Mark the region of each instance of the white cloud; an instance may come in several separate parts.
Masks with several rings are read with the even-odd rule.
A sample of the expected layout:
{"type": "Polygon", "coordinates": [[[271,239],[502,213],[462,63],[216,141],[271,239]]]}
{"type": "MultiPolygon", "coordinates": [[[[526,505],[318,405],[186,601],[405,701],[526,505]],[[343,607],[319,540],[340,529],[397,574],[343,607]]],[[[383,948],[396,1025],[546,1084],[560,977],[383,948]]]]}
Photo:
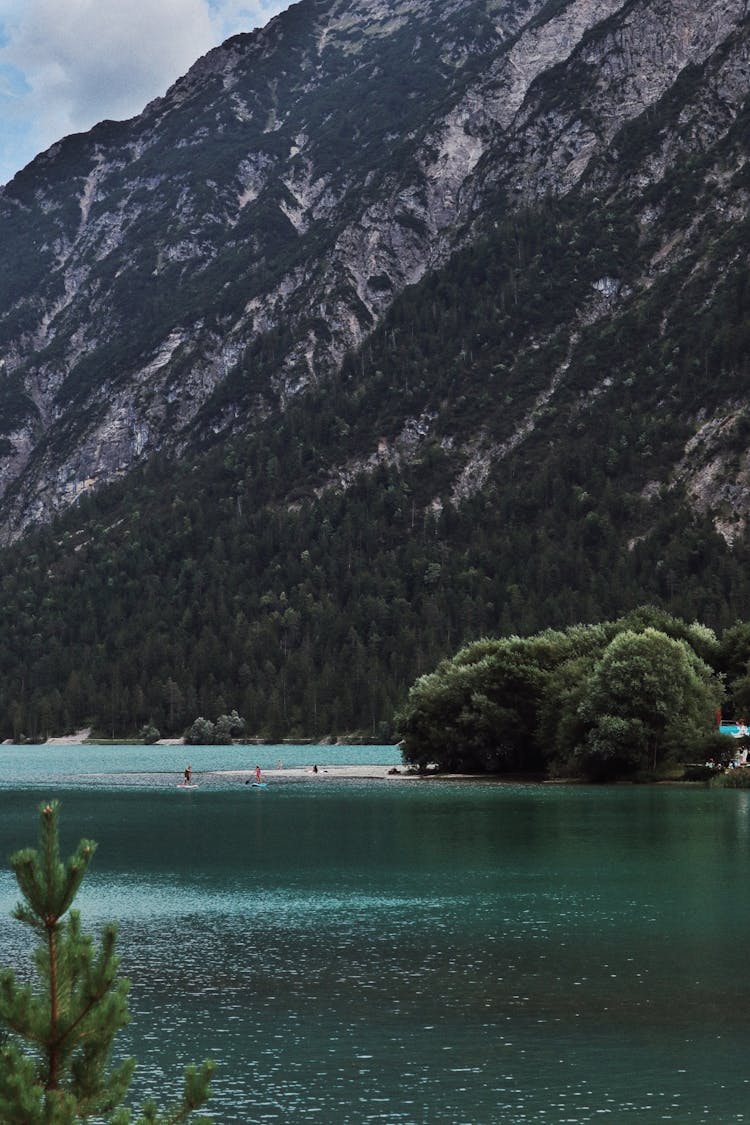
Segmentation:
{"type": "Polygon", "coordinates": [[[36,154],[67,133],[85,130],[104,118],[122,119],[137,114],[150,99],[161,94],[205,52],[233,33],[252,30],[288,5],[288,0],[0,0],[0,71],[16,76],[13,88],[0,84],[0,184],[36,154]]]}
{"type": "Polygon", "coordinates": [[[126,114],[152,94],[155,75],[177,75],[212,44],[212,26],[203,0],[130,0],[67,0],[61,5],[58,0],[27,0],[26,11],[3,55],[24,72],[39,102],[53,100],[63,107],[74,127],[90,119],[93,111],[102,110],[101,116],[126,114]]]}
{"type": "Polygon", "coordinates": [[[230,0],[209,0],[212,18],[222,40],[236,33],[266,24],[274,15],[290,6],[290,0],[230,0]]]}

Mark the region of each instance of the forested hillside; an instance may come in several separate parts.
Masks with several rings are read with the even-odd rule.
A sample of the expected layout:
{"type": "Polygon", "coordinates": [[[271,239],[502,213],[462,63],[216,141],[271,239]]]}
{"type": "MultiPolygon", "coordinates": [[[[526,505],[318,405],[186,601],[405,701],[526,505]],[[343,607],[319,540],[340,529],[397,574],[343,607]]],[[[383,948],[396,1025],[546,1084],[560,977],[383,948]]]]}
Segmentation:
{"type": "Polygon", "coordinates": [[[593,534],[585,513],[563,523],[564,509],[551,504],[541,519],[529,522],[523,494],[501,503],[478,496],[447,516],[426,519],[420,510],[425,484],[419,472],[382,471],[362,478],[347,495],[329,493],[323,501],[294,510],[248,497],[243,469],[218,461],[164,489],[156,468],[133,490],[114,489],[86,503],[84,531],[71,520],[37,533],[6,556],[3,583],[2,711],[7,735],[34,737],[91,723],[104,735],[134,734],[150,720],[165,734],[179,734],[199,714],[212,718],[236,707],[251,731],[265,737],[341,735],[356,729],[377,740],[393,734],[392,717],[414,679],[466,641],[490,633],[525,632],[606,616],[647,599],[721,626],[733,623],[736,603],[750,604],[747,551],[729,550],[707,525],[673,513],[643,546],[621,553],[615,538],[593,534]]]}
{"type": "Polygon", "coordinates": [[[89,724],[106,735],[134,734],[151,722],[166,736],[235,708],[258,737],[390,736],[412,681],[473,639],[613,619],[646,602],[722,631],[750,615],[748,406],[748,28],[744,5],[588,2],[434,5],[431,0],[358,0],[342,6],[306,0],[264,32],[226,45],[128,127],[106,126],[39,159],[0,198],[0,256],[6,269],[0,336],[4,356],[1,573],[0,736],[33,738],[89,724]],[[31,277],[21,248],[36,229],[61,271],[31,277]],[[355,94],[370,122],[355,144],[345,96],[355,94]],[[398,98],[392,81],[408,56],[417,60],[398,98]],[[174,167],[162,178],[156,165],[168,147],[174,167]]]}
{"type": "Polygon", "coordinates": [[[445,433],[398,432],[403,405],[423,418],[452,390],[450,426],[480,423],[501,435],[509,433],[508,401],[534,392],[523,381],[495,390],[496,370],[509,345],[495,326],[508,288],[541,293],[552,317],[570,281],[550,263],[565,218],[545,206],[471,249],[400,301],[364,351],[350,357],[324,396],[300,396],[272,428],[206,451],[198,462],[175,466],[163,460],[85,499],[61,521],[36,532],[5,553],[2,592],[2,710],[9,735],[30,737],[91,723],[102,733],[123,736],[152,721],[163,734],[179,734],[198,714],[213,718],[235,707],[261,737],[342,735],[355,730],[374,740],[393,736],[393,715],[414,679],[465,642],[490,633],[526,633],[614,616],[647,600],[721,629],[750,614],[750,562],[744,538],[729,546],[708,517],[692,511],[680,487],[643,490],[686,436],[679,412],[657,409],[663,394],[679,395],[644,368],[653,342],[636,331],[620,337],[620,354],[606,352],[610,373],[642,371],[618,411],[594,398],[586,426],[575,423],[581,399],[571,393],[566,411],[548,411],[557,441],[534,434],[485,468],[487,479],[458,502],[454,498],[454,455],[445,433]],[[375,434],[392,454],[357,468],[356,452],[375,434]],[[510,280],[499,275],[510,237],[524,249],[510,280]],[[331,455],[352,466],[346,479],[331,472],[331,455]],[[643,415],[626,405],[639,396],[656,407],[643,415]],[[357,378],[362,363],[374,372],[366,389],[357,378]],[[408,439],[418,448],[407,460],[397,452],[408,439]]]}

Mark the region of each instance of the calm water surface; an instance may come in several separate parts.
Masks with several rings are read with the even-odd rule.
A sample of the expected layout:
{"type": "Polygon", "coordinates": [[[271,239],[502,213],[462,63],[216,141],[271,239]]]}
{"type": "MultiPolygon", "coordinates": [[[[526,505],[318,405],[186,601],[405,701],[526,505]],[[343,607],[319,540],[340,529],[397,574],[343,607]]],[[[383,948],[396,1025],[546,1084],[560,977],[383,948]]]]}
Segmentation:
{"type": "MultiPolygon", "coordinates": [[[[322,778],[279,782],[260,792],[220,778],[192,793],[175,789],[173,769],[182,766],[186,751],[134,771],[81,769],[81,749],[65,748],[22,768],[0,753],[0,858],[36,839],[36,805],[47,794],[61,797],[65,850],[84,834],[101,845],[79,901],[88,930],[117,917],[124,973],[132,979],[132,1021],[122,1045],[140,1059],[134,1093],[163,1097],[178,1086],[183,1064],[211,1055],[219,1064],[211,1106],[216,1122],[444,1123],[727,1122],[750,1120],[748,1070],[750,994],[744,956],[750,931],[750,793],[671,788],[591,788],[398,781],[356,782],[322,778]]],[[[17,897],[11,874],[0,870],[0,961],[25,965],[25,934],[8,916],[17,897]]],[[[263,748],[273,765],[286,748],[263,748]]]]}

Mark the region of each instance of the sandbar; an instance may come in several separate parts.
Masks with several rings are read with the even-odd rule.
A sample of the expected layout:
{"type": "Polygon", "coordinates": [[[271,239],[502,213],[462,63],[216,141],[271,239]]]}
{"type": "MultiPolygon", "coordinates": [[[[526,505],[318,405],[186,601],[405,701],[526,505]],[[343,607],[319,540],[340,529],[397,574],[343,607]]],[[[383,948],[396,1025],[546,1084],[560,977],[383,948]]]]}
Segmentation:
{"type": "MultiPolygon", "coordinates": [[[[417,771],[411,771],[408,767],[400,766],[372,764],[354,764],[332,765],[323,763],[318,765],[318,773],[314,772],[311,766],[275,768],[262,768],[262,779],[266,781],[284,779],[308,779],[312,781],[324,780],[328,778],[345,779],[414,779],[420,776],[417,771]]],[[[223,777],[251,781],[255,781],[255,767],[246,769],[207,771],[223,777]]],[[[193,775],[197,778],[198,774],[195,770],[193,775]]]]}

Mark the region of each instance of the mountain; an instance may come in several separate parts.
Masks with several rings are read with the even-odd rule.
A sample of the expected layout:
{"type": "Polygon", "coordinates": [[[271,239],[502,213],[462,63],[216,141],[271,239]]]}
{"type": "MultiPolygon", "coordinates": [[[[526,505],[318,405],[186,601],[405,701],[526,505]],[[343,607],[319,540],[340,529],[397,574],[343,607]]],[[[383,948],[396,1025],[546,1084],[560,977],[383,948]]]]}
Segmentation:
{"type": "Polygon", "coordinates": [[[724,626],[750,611],[746,564],[750,469],[747,456],[748,18],[746,3],[647,0],[302,0],[259,32],[235,37],[207,55],[138,117],[63,139],[0,191],[0,526],[6,550],[0,616],[8,641],[0,713],[14,734],[102,716],[105,684],[112,731],[155,716],[172,731],[196,710],[241,704],[259,728],[301,732],[383,725],[413,677],[457,644],[487,631],[524,631],[620,612],[646,598],[724,626]]]}

